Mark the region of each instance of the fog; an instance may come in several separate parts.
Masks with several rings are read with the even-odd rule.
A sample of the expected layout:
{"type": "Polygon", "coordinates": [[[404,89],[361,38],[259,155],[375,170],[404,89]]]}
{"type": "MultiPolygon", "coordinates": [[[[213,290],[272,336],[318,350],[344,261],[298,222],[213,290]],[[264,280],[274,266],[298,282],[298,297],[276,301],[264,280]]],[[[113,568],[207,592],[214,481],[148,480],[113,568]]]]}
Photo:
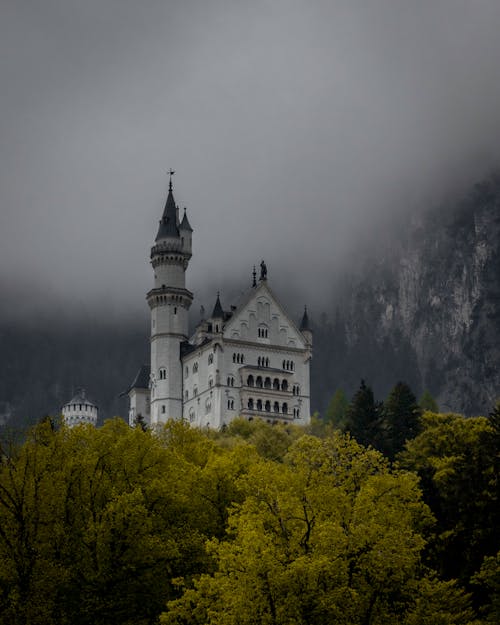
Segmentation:
{"type": "Polygon", "coordinates": [[[187,277],[188,287],[198,295],[194,305],[212,306],[217,288],[224,302],[250,284],[252,266],[266,259],[271,287],[296,294],[297,302],[318,306],[332,295],[334,281],[374,244],[393,220],[404,219],[450,193],[461,193],[468,185],[498,165],[500,146],[500,3],[496,0],[284,0],[228,1],[92,0],[1,0],[0,11],[0,282],[4,294],[0,313],[28,315],[37,308],[72,315],[84,310],[115,316],[145,314],[144,295],[153,283],[148,258],[166,196],[169,168],[175,169],[174,196],[181,209],[186,206],[194,234],[194,252],[187,277]]]}

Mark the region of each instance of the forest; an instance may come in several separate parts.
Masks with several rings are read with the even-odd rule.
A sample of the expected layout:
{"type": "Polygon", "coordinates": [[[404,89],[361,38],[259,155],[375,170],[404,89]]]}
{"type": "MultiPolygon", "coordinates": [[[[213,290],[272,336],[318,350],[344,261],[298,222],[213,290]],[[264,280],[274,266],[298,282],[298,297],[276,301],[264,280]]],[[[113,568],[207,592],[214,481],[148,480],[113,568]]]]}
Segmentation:
{"type": "Polygon", "coordinates": [[[398,383],[384,402],[376,402],[369,386],[364,381],[350,402],[338,390],[324,419],[314,418],[307,428],[236,419],[223,431],[203,431],[172,421],[152,432],[140,421],[132,429],[120,419],[107,420],[101,428],[82,426],[70,429],[48,417],[29,430],[22,444],[3,439],[0,472],[0,625],[82,624],[243,625],[257,624],[406,625],[482,625],[500,622],[500,478],[500,403],[485,417],[466,418],[454,413],[439,413],[428,393],[418,404],[407,385],[398,383]]]}

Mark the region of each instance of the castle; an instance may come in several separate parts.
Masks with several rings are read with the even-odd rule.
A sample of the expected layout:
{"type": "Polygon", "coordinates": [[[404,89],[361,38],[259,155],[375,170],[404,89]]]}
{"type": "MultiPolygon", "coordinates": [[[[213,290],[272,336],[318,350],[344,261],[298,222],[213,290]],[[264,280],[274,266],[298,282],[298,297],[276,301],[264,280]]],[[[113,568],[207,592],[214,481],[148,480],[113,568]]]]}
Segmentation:
{"type": "Polygon", "coordinates": [[[262,260],[259,280],[254,267],[253,281],[239,303],[228,311],[223,309],[218,293],[211,315],[198,324],[192,336],[188,338],[188,314],[194,295],[186,288],[185,276],[192,254],[192,230],[185,210],[181,221],[173,194],[171,171],[167,200],[150,257],[154,275],[154,286],[146,295],[151,312],[151,352],[150,365],[142,365],[129,389],[129,422],[132,426],[139,418],[152,427],[170,419],[185,420],[197,427],[222,428],[238,415],[248,419],[259,418],[271,423],[280,422],[306,424],[310,421],[310,389],[309,372],[312,353],[312,337],[306,309],[299,327],[294,324],[273,293],[268,282],[266,265],[262,260]]]}

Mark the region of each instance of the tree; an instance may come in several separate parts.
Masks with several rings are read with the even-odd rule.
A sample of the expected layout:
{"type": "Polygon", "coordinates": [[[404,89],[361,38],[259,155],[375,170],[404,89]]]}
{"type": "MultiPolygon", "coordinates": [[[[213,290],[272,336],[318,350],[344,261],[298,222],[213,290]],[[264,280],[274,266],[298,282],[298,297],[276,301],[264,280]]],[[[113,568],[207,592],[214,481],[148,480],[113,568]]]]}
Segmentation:
{"type": "MultiPolygon", "coordinates": [[[[418,603],[418,597],[430,594],[429,584],[420,566],[420,553],[424,544],[421,532],[431,520],[428,509],[421,501],[417,478],[412,473],[391,472],[385,459],[373,449],[365,449],[350,438],[338,432],[324,441],[305,435],[293,445],[283,465],[262,459],[258,460],[240,480],[245,496],[244,501],[230,513],[228,539],[210,541],[209,547],[217,566],[215,573],[201,575],[192,586],[187,586],[182,597],[169,603],[161,619],[162,625],[233,625],[268,624],[272,625],[326,623],[338,625],[391,625],[420,622],[407,620],[418,608],[424,611],[423,602],[418,603]]],[[[438,585],[434,594],[435,603],[448,589],[438,585]]],[[[441,623],[466,624],[452,613],[452,618],[441,623]]],[[[468,607],[465,596],[456,610],[468,607]]]]}
{"type": "Polygon", "coordinates": [[[347,409],[345,429],[361,444],[366,446],[371,445],[375,447],[379,446],[382,420],[382,416],[381,405],[375,402],[374,396],[371,387],[367,386],[364,380],[361,380],[360,387],[354,396],[347,409]]]}
{"type": "Polygon", "coordinates": [[[415,437],[419,430],[419,423],[422,410],[418,404],[415,396],[408,385],[403,382],[398,382],[391,391],[384,404],[384,450],[392,460],[398,452],[402,450],[406,441],[415,437]]]}
{"type": "Polygon", "coordinates": [[[325,422],[330,423],[335,427],[344,431],[346,424],[347,411],[349,406],[349,402],[343,390],[344,389],[337,389],[328,406],[325,417],[325,422]]]}
{"type": "Polygon", "coordinates": [[[500,549],[500,537],[498,531],[500,524],[500,462],[498,438],[488,419],[481,417],[467,418],[454,414],[438,414],[427,412],[421,418],[422,432],[407,443],[406,448],[399,456],[399,463],[403,467],[417,472],[420,477],[425,500],[431,508],[437,519],[434,538],[429,544],[428,555],[431,564],[445,579],[458,578],[460,582],[473,590],[476,597],[480,595],[479,587],[471,588],[470,583],[471,576],[480,569],[484,556],[494,557],[500,549]]]}
{"type": "Polygon", "coordinates": [[[437,403],[433,396],[432,396],[428,390],[424,390],[424,391],[419,401],[419,405],[422,411],[439,412],[439,408],[437,403]]]}

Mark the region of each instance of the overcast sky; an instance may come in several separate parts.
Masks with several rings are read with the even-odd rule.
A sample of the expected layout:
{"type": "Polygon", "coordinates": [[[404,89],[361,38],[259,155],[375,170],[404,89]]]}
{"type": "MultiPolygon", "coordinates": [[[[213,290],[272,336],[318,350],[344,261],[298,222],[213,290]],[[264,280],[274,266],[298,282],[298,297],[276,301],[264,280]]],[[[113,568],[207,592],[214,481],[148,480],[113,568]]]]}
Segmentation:
{"type": "MultiPolygon", "coordinates": [[[[177,203],[186,208],[194,231],[194,253],[188,273],[188,287],[197,293],[231,284],[249,285],[252,265],[266,258],[271,286],[292,285],[299,298],[314,303],[329,289],[330,276],[345,269],[350,253],[384,215],[416,211],[452,188],[461,188],[500,163],[500,0],[140,0],[0,0],[0,281],[4,289],[17,288],[16,303],[28,310],[36,299],[62,298],[72,304],[107,305],[128,311],[145,309],[144,295],[153,282],[148,257],[166,197],[168,168],[175,168],[174,192],[177,203]]],[[[4,297],[1,306],[12,310],[12,300],[4,297]]]]}

